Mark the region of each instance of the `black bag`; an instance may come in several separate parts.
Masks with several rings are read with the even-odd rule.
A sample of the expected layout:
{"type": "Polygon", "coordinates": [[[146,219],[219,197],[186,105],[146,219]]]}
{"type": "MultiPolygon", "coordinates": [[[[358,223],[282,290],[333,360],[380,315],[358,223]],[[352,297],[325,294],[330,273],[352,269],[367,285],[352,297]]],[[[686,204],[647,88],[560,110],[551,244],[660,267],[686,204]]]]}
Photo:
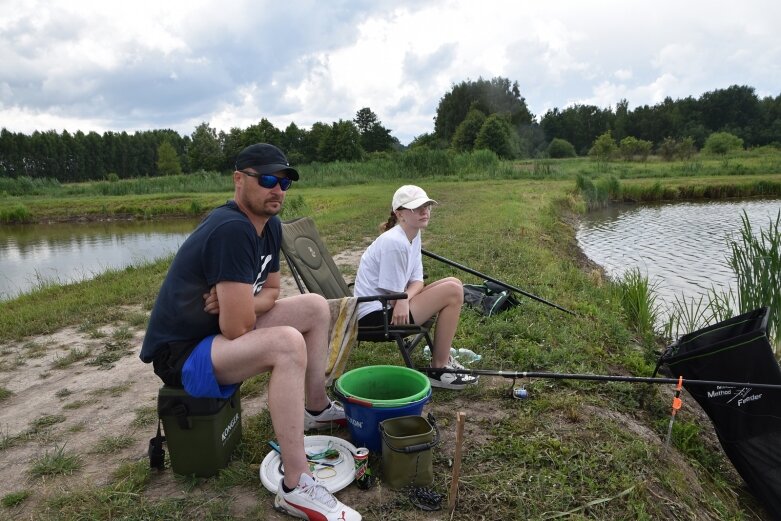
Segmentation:
{"type": "Polygon", "coordinates": [[[758,383],[781,385],[781,370],[774,356],[767,336],[768,308],[761,308],[688,334],[667,349],[659,361],[659,365],[666,365],[673,377],[684,376],[684,386],[709,416],[724,451],[754,494],[771,514],[774,519],[781,519],[781,390],[725,386],[687,386],[686,379],[758,383]]]}
{"type": "Polygon", "coordinates": [[[484,283],[479,285],[469,284],[464,284],[464,304],[473,308],[483,315],[490,316],[509,309],[520,304],[520,302],[512,293],[508,288],[489,281],[484,281],[484,283]]]}

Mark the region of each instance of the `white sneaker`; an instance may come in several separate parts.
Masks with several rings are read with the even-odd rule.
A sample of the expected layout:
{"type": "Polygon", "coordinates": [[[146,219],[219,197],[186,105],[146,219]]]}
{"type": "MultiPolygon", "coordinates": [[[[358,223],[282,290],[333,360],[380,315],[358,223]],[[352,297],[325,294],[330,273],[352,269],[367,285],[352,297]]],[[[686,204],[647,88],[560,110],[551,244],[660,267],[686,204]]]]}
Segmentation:
{"type": "Polygon", "coordinates": [[[361,521],[362,517],[359,513],[342,503],[323,486],[319,484],[310,476],[306,474],[301,474],[298,486],[289,493],[284,492],[282,479],[280,482],[274,503],[275,509],[298,518],[314,521],[361,521]]]}
{"type": "MultiPolygon", "coordinates": [[[[441,373],[435,376],[431,375],[428,377],[432,387],[445,388],[445,389],[460,390],[464,388],[468,385],[474,385],[478,383],[480,377],[463,374],[441,373]]],[[[448,361],[444,367],[446,369],[464,369],[464,367],[450,355],[448,361]]]]}
{"type": "Polygon", "coordinates": [[[315,416],[305,410],[304,415],[304,430],[317,429],[322,429],[330,427],[336,424],[342,426],[346,426],[347,422],[345,413],[342,405],[338,402],[332,401],[329,407],[319,414],[315,416]]]}

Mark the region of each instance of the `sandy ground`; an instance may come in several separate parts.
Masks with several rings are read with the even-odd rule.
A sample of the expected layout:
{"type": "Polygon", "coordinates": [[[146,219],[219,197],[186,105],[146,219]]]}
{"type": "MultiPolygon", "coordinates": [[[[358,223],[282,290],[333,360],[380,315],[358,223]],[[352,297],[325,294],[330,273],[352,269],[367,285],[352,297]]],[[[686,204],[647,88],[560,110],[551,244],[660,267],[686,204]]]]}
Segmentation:
{"type": "MultiPolygon", "coordinates": [[[[88,332],[71,327],[46,335],[0,346],[0,388],[14,393],[0,403],[0,499],[11,492],[30,491],[30,498],[14,509],[0,508],[0,519],[35,519],[36,507],[48,497],[83,486],[100,486],[110,482],[112,473],[123,464],[147,459],[148,440],[155,434],[157,392],[161,384],[148,365],[142,363],[137,356],[144,334],[142,329],[116,324],[88,332]],[[84,466],[72,475],[40,478],[32,476],[31,468],[42,455],[58,450],[79,455],[84,466]],[[90,365],[96,354],[104,351],[111,342],[122,357],[110,364],[90,365]],[[123,448],[102,454],[97,449],[108,440],[124,440],[123,448]],[[117,332],[128,332],[117,340],[117,332]],[[67,364],[69,357],[80,358],[67,364]]],[[[502,400],[473,402],[456,397],[436,408],[429,404],[424,412],[433,411],[442,426],[442,442],[437,449],[439,455],[452,460],[454,453],[454,412],[463,411],[467,416],[464,451],[470,451],[484,443],[492,425],[503,420],[509,413],[502,400]]],[[[281,520],[292,519],[273,510],[273,497],[263,487],[258,478],[257,488],[234,487],[229,490],[233,500],[231,514],[238,518],[281,520]]],[[[369,505],[388,505],[391,509],[400,496],[379,485],[365,492],[352,485],[337,494],[341,500],[361,511],[369,505]]],[[[180,497],[204,492],[190,489],[168,469],[161,473],[154,472],[145,494],[149,497],[180,497]]],[[[349,280],[354,275],[362,249],[342,253],[333,257],[349,280]]],[[[660,443],[658,436],[632,419],[619,415],[611,419],[622,422],[651,445],[660,443]]],[[[244,421],[266,408],[266,396],[241,400],[244,421]]],[[[440,520],[451,518],[445,511],[427,513],[416,509],[404,518],[412,520],[440,520]]],[[[283,276],[281,297],[299,294],[292,278],[283,276]]],[[[483,379],[481,385],[505,389],[508,384],[502,379],[483,379]]],[[[448,484],[450,476],[437,476],[437,484],[448,484]]],[[[127,308],[128,317],[143,310],[127,308]]]]}
{"type": "MultiPolygon", "coordinates": [[[[11,512],[0,507],[0,519],[7,515],[15,519],[31,519],[36,504],[51,494],[83,485],[95,486],[108,483],[112,472],[124,463],[145,459],[149,439],[155,433],[156,403],[160,382],[149,366],[141,362],[137,355],[144,336],[144,330],[119,324],[87,332],[71,326],[51,334],[0,345],[0,387],[14,393],[0,403],[0,497],[22,490],[32,491],[31,497],[11,512]],[[69,476],[37,478],[31,475],[32,465],[45,454],[52,454],[57,450],[79,455],[84,464],[80,470],[69,476]],[[110,364],[90,365],[91,361],[113,341],[122,358],[110,364]],[[106,456],[97,452],[101,441],[122,438],[127,446],[106,456]],[[114,340],[117,329],[128,332],[120,342],[114,340]],[[69,358],[80,353],[82,358],[67,364],[69,358]]],[[[272,498],[258,482],[259,491],[247,491],[246,497],[236,496],[237,516],[262,504],[268,505],[267,518],[284,519],[271,509],[272,498]]],[[[154,477],[156,493],[186,494],[168,470],[154,477]]],[[[346,274],[355,272],[361,251],[347,251],[333,257],[346,274]]],[[[266,408],[266,396],[242,400],[242,413],[245,420],[266,408]]],[[[283,277],[281,297],[296,295],[298,291],[291,277],[283,277]]],[[[140,313],[141,309],[127,308],[127,314],[140,313]]]]}

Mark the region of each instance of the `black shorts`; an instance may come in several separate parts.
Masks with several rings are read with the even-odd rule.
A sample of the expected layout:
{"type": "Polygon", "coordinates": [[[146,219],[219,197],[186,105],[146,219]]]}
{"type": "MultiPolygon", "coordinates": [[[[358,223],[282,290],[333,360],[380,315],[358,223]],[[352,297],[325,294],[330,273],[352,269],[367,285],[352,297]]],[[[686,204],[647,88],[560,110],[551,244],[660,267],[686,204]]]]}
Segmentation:
{"type": "MultiPolygon", "coordinates": [[[[359,327],[380,327],[384,325],[384,314],[382,310],[378,310],[370,313],[359,319],[358,323],[359,327]]],[[[409,312],[409,324],[415,324],[414,319],[411,312],[409,312]]],[[[389,325],[392,318],[392,312],[390,309],[388,312],[388,317],[389,325]]]]}
{"type": "Polygon", "coordinates": [[[192,340],[194,341],[172,342],[168,343],[167,347],[159,351],[152,361],[155,374],[167,385],[179,388],[183,387],[181,374],[183,366],[191,353],[200,342],[200,340],[192,340]]]}

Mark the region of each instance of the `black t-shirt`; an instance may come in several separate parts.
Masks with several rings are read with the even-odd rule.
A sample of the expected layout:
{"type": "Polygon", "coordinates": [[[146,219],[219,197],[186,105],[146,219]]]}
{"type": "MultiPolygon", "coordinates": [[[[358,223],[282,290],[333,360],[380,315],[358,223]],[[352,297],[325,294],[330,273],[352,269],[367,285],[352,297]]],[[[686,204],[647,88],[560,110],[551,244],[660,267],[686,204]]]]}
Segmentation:
{"type": "Polygon", "coordinates": [[[280,268],[279,256],[282,232],[280,219],[275,216],[268,220],[261,236],[257,235],[255,228],[232,200],[210,213],[184,242],[177,253],[162,285],[151,314],[140,357],[146,363],[151,362],[159,350],[171,342],[197,342],[208,336],[220,333],[218,316],[204,312],[204,296],[217,282],[226,281],[253,284],[254,295],[260,291],[270,272],[278,272],[280,268]]]}

